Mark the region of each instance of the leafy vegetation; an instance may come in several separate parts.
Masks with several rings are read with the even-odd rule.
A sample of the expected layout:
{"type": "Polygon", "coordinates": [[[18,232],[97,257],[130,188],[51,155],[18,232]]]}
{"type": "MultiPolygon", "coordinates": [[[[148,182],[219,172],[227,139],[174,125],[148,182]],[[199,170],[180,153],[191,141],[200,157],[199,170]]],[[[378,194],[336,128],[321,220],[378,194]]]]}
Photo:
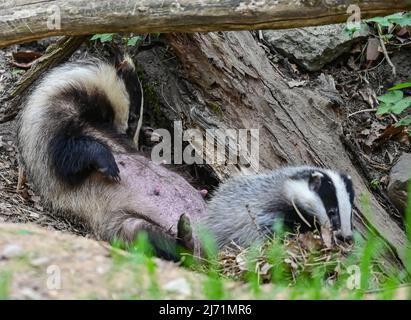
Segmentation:
{"type": "Polygon", "coordinates": [[[405,13],[399,12],[401,13],[397,13],[383,17],[375,17],[362,21],[359,23],[354,23],[348,24],[344,30],[344,33],[351,37],[360,32],[367,29],[367,23],[374,23],[381,28],[387,28],[387,32],[383,35],[386,39],[390,39],[392,37],[392,33],[396,27],[402,27],[411,26],[411,13],[405,13]],[[388,28],[390,29],[388,32],[388,28]]]}
{"type": "Polygon", "coordinates": [[[381,186],[381,183],[379,179],[373,179],[370,184],[372,189],[375,190],[379,190],[381,186]]]}
{"type": "Polygon", "coordinates": [[[115,34],[113,33],[105,33],[101,34],[97,34],[93,35],[91,39],[89,40],[96,41],[100,41],[101,43],[110,42],[112,41],[115,34]]]}
{"type": "Polygon", "coordinates": [[[142,37],[140,36],[132,36],[127,39],[127,45],[130,46],[135,46],[139,44],[142,40],[142,37]]]}
{"type": "MultiPolygon", "coordinates": [[[[131,34],[126,36],[121,36],[121,38],[123,42],[126,46],[136,46],[140,44],[140,42],[144,39],[140,36],[131,34]]],[[[101,34],[96,34],[92,36],[91,41],[98,41],[102,43],[105,43],[112,42],[117,34],[113,33],[105,33],[101,34]]]]}
{"type": "MultiPolygon", "coordinates": [[[[411,105],[411,96],[404,96],[403,89],[411,88],[411,81],[403,83],[400,83],[389,89],[389,92],[377,98],[380,101],[380,105],[377,111],[377,115],[383,115],[389,113],[399,115],[404,114],[404,117],[399,120],[396,124],[396,126],[404,126],[408,128],[408,133],[411,137],[411,115],[407,115],[411,105]]],[[[381,17],[375,17],[356,24],[348,24],[344,31],[347,35],[352,36],[366,27],[368,23],[374,23],[377,30],[377,36],[385,43],[390,42],[398,31],[402,28],[409,27],[411,26],[411,13],[401,13],[403,12],[381,17]]],[[[408,28],[408,32],[405,28],[406,34],[410,34],[410,29],[408,28]]],[[[403,45],[402,40],[399,46],[403,45]]]]}
{"type": "MultiPolygon", "coordinates": [[[[383,115],[389,113],[393,113],[397,115],[403,114],[410,110],[411,102],[411,96],[405,96],[401,89],[410,88],[411,86],[411,82],[405,82],[397,85],[389,89],[389,92],[377,98],[380,104],[377,111],[377,115],[383,115]]],[[[408,127],[408,133],[411,137],[411,115],[406,115],[395,124],[397,126],[404,126],[408,127]]]]}
{"type": "Polygon", "coordinates": [[[411,13],[397,13],[383,17],[376,17],[366,20],[366,22],[373,22],[378,24],[383,27],[389,27],[392,25],[397,25],[401,27],[410,26],[411,24],[411,13]]]}

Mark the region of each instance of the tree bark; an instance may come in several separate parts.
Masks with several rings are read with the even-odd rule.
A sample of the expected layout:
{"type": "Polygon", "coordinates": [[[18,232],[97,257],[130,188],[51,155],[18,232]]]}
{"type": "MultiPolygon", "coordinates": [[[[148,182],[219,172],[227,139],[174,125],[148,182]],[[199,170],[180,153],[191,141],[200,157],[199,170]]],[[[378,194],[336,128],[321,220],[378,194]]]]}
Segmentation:
{"type": "MultiPolygon", "coordinates": [[[[337,99],[330,98],[333,88],[324,83],[321,88],[308,89],[304,88],[290,88],[282,76],[269,61],[264,50],[249,32],[221,32],[202,34],[168,34],[167,39],[179,61],[170,63],[173,58],[160,50],[140,53],[138,58],[147,77],[146,81],[155,86],[160,99],[163,112],[170,120],[181,120],[185,129],[195,128],[201,130],[204,136],[207,129],[259,129],[259,172],[289,164],[312,164],[340,170],[351,175],[357,196],[355,202],[355,227],[365,237],[370,228],[385,240],[392,254],[386,261],[397,263],[405,259],[406,236],[404,232],[390,216],[372,194],[360,173],[352,162],[341,140],[343,119],[336,104],[337,99]],[[370,200],[371,212],[367,212],[360,200],[363,194],[370,200]]],[[[250,173],[254,168],[239,164],[227,165],[213,163],[208,165],[219,180],[241,173],[250,173]]],[[[203,148],[192,141],[194,148],[204,152],[206,158],[215,148],[203,148]]],[[[225,144],[225,137],[219,137],[217,144],[225,144]]]]}
{"type": "Polygon", "coordinates": [[[51,36],[62,35],[81,35],[112,32],[197,32],[231,30],[272,29],[280,29],[343,22],[352,14],[352,9],[347,14],[347,8],[353,4],[358,4],[362,18],[380,15],[384,15],[395,12],[411,10],[411,0],[294,0],[204,0],[195,2],[187,0],[112,0],[98,1],[76,0],[4,0],[0,7],[0,47],[51,36]]]}

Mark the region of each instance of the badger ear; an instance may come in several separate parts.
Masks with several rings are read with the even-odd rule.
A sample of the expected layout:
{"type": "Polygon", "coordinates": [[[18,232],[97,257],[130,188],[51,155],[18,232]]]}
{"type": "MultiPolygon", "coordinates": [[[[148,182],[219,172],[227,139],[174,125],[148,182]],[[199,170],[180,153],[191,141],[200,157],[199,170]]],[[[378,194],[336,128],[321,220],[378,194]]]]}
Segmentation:
{"type": "Polygon", "coordinates": [[[119,50],[117,50],[113,52],[112,61],[116,69],[118,69],[118,67],[121,63],[121,62],[123,59],[123,53],[119,50]]]}
{"type": "Polygon", "coordinates": [[[313,171],[315,172],[312,172],[309,178],[308,185],[309,183],[309,189],[313,191],[318,192],[320,188],[323,176],[323,174],[317,171],[313,171]]]}
{"type": "Polygon", "coordinates": [[[118,45],[114,44],[110,44],[112,45],[108,45],[104,48],[109,52],[109,60],[111,64],[115,66],[116,70],[119,67],[124,59],[125,53],[123,49],[123,48],[118,45]]]}
{"type": "Polygon", "coordinates": [[[354,189],[353,188],[353,184],[351,176],[345,174],[341,174],[341,176],[343,180],[347,191],[349,195],[351,204],[353,204],[355,195],[354,189]]]}

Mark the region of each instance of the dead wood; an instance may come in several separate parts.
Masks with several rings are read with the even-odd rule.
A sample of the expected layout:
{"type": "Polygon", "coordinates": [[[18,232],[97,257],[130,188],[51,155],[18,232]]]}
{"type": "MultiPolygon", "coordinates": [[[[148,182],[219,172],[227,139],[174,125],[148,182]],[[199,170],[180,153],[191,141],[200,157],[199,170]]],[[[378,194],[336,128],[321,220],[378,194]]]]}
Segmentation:
{"type": "Polygon", "coordinates": [[[4,0],[0,5],[0,47],[47,37],[59,35],[81,35],[112,32],[139,32],[143,33],[172,32],[200,32],[230,30],[281,29],[344,22],[355,12],[352,5],[357,4],[362,19],[411,9],[411,0],[363,0],[359,1],[345,0],[314,0],[310,1],[302,0],[267,0],[263,1],[247,0],[233,0],[227,1],[205,0],[196,2],[184,0],[148,0],[144,1],[114,0],[97,1],[75,0],[18,0],[4,0]]]}

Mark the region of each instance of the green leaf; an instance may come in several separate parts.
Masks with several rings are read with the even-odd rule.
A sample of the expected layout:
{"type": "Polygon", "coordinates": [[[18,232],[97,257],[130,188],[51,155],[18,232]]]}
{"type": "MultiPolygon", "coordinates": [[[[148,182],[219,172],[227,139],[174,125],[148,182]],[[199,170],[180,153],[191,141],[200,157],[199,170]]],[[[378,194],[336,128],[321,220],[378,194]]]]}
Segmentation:
{"type": "Polygon", "coordinates": [[[21,69],[13,69],[12,71],[12,75],[17,76],[15,75],[19,75],[25,73],[25,70],[21,69]]]}
{"type": "Polygon", "coordinates": [[[377,97],[378,100],[385,103],[395,103],[399,101],[403,98],[403,92],[399,90],[394,90],[396,91],[392,91],[384,95],[377,97]]]}
{"type": "Polygon", "coordinates": [[[141,37],[139,36],[135,36],[130,38],[129,38],[127,42],[127,45],[130,46],[134,46],[141,41],[141,37]]]}
{"type": "Polygon", "coordinates": [[[383,27],[389,27],[391,23],[392,24],[396,24],[402,27],[409,26],[411,25],[411,13],[405,13],[407,14],[399,13],[394,13],[396,14],[389,15],[385,17],[376,17],[366,20],[366,22],[373,22],[377,23],[383,27]]]}
{"type": "Polygon", "coordinates": [[[100,39],[100,40],[103,44],[105,42],[109,42],[113,40],[114,33],[110,33],[106,34],[103,34],[101,38],[100,39]]]}
{"type": "Polygon", "coordinates": [[[411,105],[411,96],[409,96],[399,101],[392,107],[391,111],[396,114],[400,114],[401,113],[411,105]]]}
{"type": "Polygon", "coordinates": [[[409,26],[411,25],[411,14],[409,13],[405,14],[399,13],[398,14],[394,14],[386,17],[387,18],[389,22],[394,23],[402,27],[409,26]]]}
{"type": "Polygon", "coordinates": [[[106,33],[102,34],[96,34],[90,39],[93,40],[99,40],[103,43],[105,42],[109,42],[113,40],[114,33],[106,33]]]}
{"type": "Polygon", "coordinates": [[[397,12],[399,13],[395,13],[390,15],[385,16],[385,18],[389,20],[396,19],[403,17],[403,13],[401,12],[397,12]]]}
{"type": "Polygon", "coordinates": [[[343,32],[347,37],[351,38],[365,29],[366,24],[362,22],[360,23],[355,23],[347,24],[344,29],[343,32]]]}
{"type": "Polygon", "coordinates": [[[379,179],[373,179],[371,182],[371,187],[373,190],[377,190],[380,189],[381,185],[381,183],[379,179]]]}
{"type": "Polygon", "coordinates": [[[354,34],[357,30],[357,28],[351,28],[345,27],[343,30],[344,35],[348,37],[348,38],[352,38],[354,34]]]}
{"type": "Polygon", "coordinates": [[[389,91],[402,89],[411,87],[411,82],[405,82],[407,83],[402,83],[398,84],[393,87],[388,89],[389,91]]]}
{"type": "Polygon", "coordinates": [[[390,112],[393,105],[391,104],[381,103],[377,110],[376,115],[382,115],[386,113],[390,112]]]}
{"type": "Polygon", "coordinates": [[[366,20],[368,22],[374,22],[379,24],[383,27],[387,27],[391,24],[390,23],[386,17],[376,17],[366,20]]]}
{"type": "Polygon", "coordinates": [[[409,115],[404,118],[403,118],[394,125],[396,126],[407,126],[411,125],[411,115],[409,115]]]}

